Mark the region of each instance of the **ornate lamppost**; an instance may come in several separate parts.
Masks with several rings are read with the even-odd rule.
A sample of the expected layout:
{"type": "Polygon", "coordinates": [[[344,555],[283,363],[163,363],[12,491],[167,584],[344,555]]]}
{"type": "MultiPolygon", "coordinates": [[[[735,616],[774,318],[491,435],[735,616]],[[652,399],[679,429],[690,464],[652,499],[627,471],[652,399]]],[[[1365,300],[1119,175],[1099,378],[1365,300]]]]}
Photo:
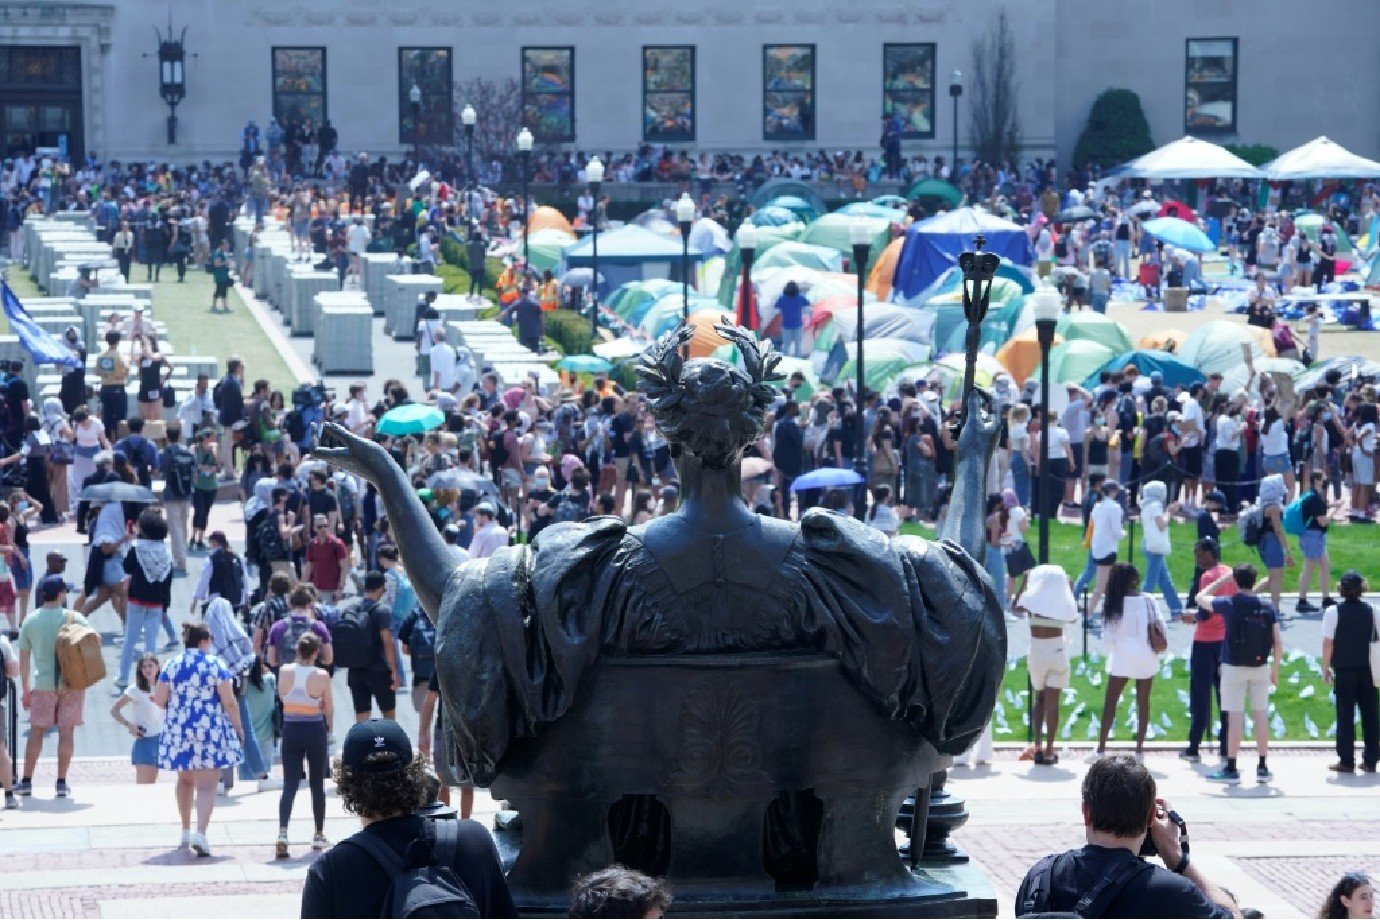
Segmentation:
{"type": "Polygon", "coordinates": [[[949,181],[957,187],[959,136],[959,120],[958,116],[959,100],[963,92],[962,75],[961,70],[956,69],[952,72],[949,88],[949,93],[952,99],[953,119],[953,138],[952,161],[950,165],[949,181]]]}
{"type": "Polygon", "coordinates": [[[693,200],[684,192],[675,205],[675,213],[682,240],[682,263],[681,270],[682,276],[683,320],[688,322],[689,314],[689,289],[690,271],[689,248],[689,236],[696,214],[696,206],[693,200]]]}
{"type": "Polygon", "coordinates": [[[461,121],[466,139],[467,177],[467,189],[472,188],[477,184],[475,174],[473,158],[473,145],[475,128],[477,120],[477,114],[472,105],[466,104],[461,114],[461,121]]]}
{"type": "Polygon", "coordinates": [[[176,145],[177,123],[176,108],[184,98],[186,90],[185,73],[185,54],[184,41],[187,30],[185,26],[179,36],[174,37],[172,24],[170,20],[166,36],[155,27],[159,42],[158,52],[159,68],[159,88],[160,96],[170,109],[166,120],[167,144],[176,145]]]}
{"type": "Polygon", "coordinates": [[[530,161],[534,140],[533,135],[526,127],[522,127],[518,133],[515,142],[521,171],[522,217],[523,224],[522,235],[524,266],[530,271],[530,259],[528,243],[529,201],[528,185],[530,176],[530,161]]]}
{"type": "Polygon", "coordinates": [[[413,124],[412,131],[414,150],[414,173],[420,170],[421,109],[422,91],[417,84],[413,83],[408,94],[411,106],[413,124]]]}
{"type": "Polygon", "coordinates": [[[856,278],[856,341],[855,364],[857,380],[857,403],[855,409],[856,426],[854,456],[855,470],[861,479],[856,489],[854,506],[856,517],[860,520],[864,519],[866,509],[868,468],[866,447],[865,406],[866,393],[864,351],[864,315],[865,271],[871,247],[871,233],[865,221],[857,220],[850,226],[850,239],[852,246],[853,266],[856,278]]]}
{"type": "Polygon", "coordinates": [[[592,278],[591,283],[592,295],[590,304],[592,343],[598,343],[599,277],[598,240],[600,220],[599,216],[601,187],[605,172],[605,167],[596,155],[589,160],[585,171],[593,205],[591,209],[592,243],[592,278]]]}

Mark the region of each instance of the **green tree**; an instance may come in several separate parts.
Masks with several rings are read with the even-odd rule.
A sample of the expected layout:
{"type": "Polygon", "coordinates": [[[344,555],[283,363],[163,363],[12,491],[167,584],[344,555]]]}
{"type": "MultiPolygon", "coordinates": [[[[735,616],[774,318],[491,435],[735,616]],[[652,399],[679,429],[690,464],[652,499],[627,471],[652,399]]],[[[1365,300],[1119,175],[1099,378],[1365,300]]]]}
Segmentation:
{"type": "Polygon", "coordinates": [[[1078,167],[1097,163],[1104,169],[1119,165],[1151,151],[1155,148],[1139,97],[1133,90],[1115,88],[1104,91],[1094,102],[1090,110],[1087,123],[1077,143],[1073,156],[1073,166],[1078,167]]]}
{"type": "Polygon", "coordinates": [[[1017,46],[1006,10],[1002,9],[983,35],[973,41],[971,48],[973,81],[969,94],[969,116],[971,141],[976,157],[989,164],[1016,160],[1020,152],[1022,131],[1017,105],[1017,46]]]}

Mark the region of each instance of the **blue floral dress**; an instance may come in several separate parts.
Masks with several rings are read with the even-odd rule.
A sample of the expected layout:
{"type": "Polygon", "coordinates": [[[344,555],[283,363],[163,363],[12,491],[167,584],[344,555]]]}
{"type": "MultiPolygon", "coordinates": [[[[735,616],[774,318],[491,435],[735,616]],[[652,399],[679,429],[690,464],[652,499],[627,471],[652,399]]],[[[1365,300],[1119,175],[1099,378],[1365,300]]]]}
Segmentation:
{"type": "Polygon", "coordinates": [[[174,771],[227,768],[238,765],[243,758],[240,742],[220,701],[217,686],[220,682],[232,680],[232,674],[220,658],[196,649],[190,649],[167,661],[157,680],[170,685],[170,692],[158,750],[159,769],[174,771]]]}

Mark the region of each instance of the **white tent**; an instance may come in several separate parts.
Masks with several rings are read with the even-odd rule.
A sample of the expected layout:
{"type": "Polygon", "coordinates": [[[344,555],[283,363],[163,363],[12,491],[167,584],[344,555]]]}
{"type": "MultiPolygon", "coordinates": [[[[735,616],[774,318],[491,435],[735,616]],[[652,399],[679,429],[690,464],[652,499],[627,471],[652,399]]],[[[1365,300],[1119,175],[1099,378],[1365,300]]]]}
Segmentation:
{"type": "Polygon", "coordinates": [[[1138,158],[1118,169],[1116,175],[1122,178],[1175,179],[1244,178],[1249,179],[1262,178],[1261,171],[1218,145],[1192,137],[1184,137],[1138,158]]]}
{"type": "Polygon", "coordinates": [[[1380,178],[1380,163],[1354,154],[1325,136],[1321,136],[1283,154],[1263,167],[1266,177],[1273,181],[1299,180],[1317,178],[1380,178]]]}

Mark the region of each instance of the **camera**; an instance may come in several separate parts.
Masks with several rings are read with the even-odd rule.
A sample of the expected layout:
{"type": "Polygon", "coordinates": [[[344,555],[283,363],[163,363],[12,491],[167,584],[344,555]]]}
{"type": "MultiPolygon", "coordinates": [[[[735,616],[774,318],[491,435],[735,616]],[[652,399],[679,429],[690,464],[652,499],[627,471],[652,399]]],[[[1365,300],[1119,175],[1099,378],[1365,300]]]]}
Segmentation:
{"type": "MultiPolygon", "coordinates": [[[[1170,809],[1167,816],[1178,829],[1182,856],[1188,856],[1190,847],[1186,823],[1177,811],[1170,809]]],[[[1147,832],[1142,844],[1139,855],[1143,857],[1155,856],[1159,853],[1151,833],[1147,832]]],[[[1167,868],[1174,869],[1173,865],[1167,868]]]]}
{"type": "Polygon", "coordinates": [[[329,399],[333,398],[333,392],[326,387],[323,382],[299,386],[292,391],[291,400],[294,407],[299,410],[319,408],[329,399]]]}

